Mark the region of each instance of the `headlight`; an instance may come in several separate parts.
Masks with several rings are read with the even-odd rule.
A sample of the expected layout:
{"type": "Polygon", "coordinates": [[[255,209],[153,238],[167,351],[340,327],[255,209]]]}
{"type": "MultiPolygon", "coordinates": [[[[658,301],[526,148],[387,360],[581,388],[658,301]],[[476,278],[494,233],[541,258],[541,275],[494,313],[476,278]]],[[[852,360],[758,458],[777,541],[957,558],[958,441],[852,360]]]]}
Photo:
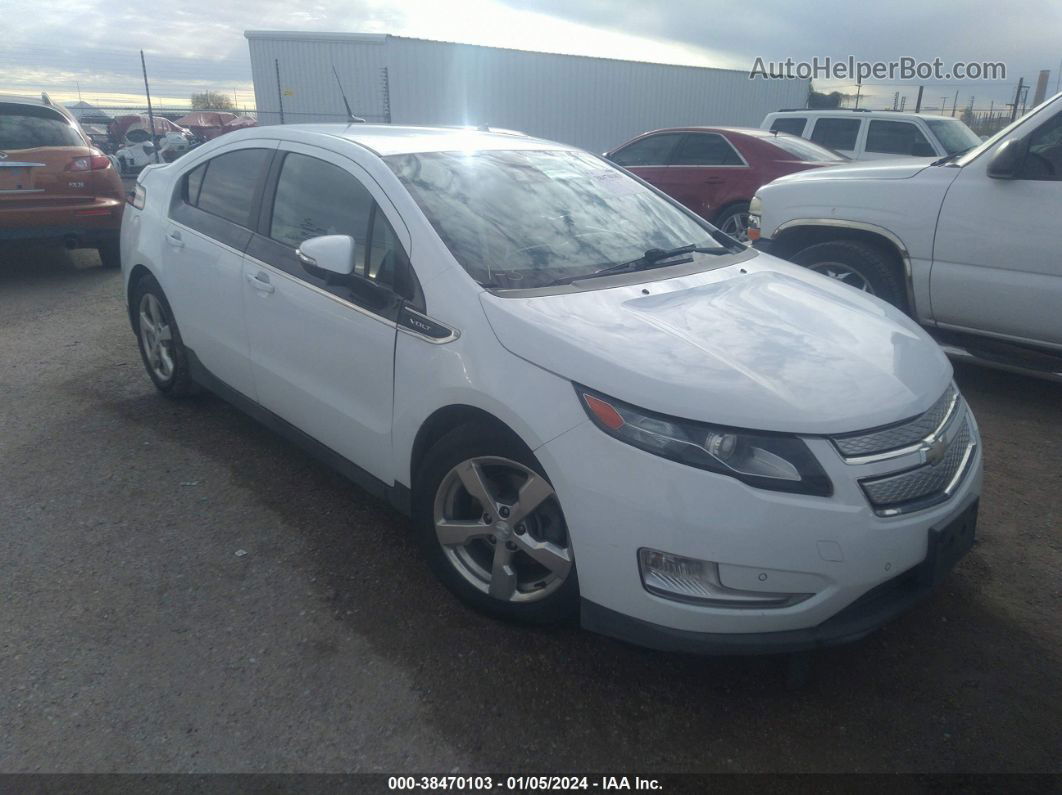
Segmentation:
{"type": "Polygon", "coordinates": [[[832,495],[832,483],[803,440],[791,435],[750,431],[678,419],[636,408],[583,387],[575,385],[580,401],[593,422],[611,436],[645,451],[685,464],[735,478],[754,487],[781,491],[824,496],[832,495]]]}

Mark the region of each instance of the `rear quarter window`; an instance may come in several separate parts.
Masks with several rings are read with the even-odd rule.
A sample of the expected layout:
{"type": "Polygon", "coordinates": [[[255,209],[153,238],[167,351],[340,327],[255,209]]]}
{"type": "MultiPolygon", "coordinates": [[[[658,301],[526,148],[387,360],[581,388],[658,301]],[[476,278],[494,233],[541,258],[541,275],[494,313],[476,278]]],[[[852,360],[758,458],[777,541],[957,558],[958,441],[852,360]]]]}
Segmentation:
{"type": "Polygon", "coordinates": [[[781,117],[774,120],[769,131],[787,133],[798,136],[802,136],[806,122],[806,117],[781,117]]]}
{"type": "Polygon", "coordinates": [[[47,147],[57,147],[86,146],[85,141],[80,133],[64,116],[48,108],[12,103],[0,103],[0,150],[14,150],[47,147]]]}

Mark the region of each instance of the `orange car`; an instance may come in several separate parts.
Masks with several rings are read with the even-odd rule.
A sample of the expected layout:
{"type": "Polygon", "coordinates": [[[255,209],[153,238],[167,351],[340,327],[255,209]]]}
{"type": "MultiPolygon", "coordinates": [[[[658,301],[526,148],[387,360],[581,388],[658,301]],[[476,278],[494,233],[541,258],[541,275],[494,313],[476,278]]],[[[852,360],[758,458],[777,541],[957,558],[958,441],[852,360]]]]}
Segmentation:
{"type": "Polygon", "coordinates": [[[122,182],[109,158],[93,147],[72,115],[43,96],[40,100],[0,96],[0,241],[25,240],[63,243],[69,248],[97,248],[104,267],[120,266],[119,235],[125,200],[122,182]]]}

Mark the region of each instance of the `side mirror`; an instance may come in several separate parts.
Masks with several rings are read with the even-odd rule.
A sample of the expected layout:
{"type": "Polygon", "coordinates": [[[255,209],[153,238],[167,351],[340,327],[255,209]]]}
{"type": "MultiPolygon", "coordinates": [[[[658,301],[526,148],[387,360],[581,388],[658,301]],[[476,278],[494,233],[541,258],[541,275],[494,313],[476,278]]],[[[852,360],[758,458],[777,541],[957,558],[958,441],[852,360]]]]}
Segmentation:
{"type": "Polygon", "coordinates": [[[325,235],[307,239],[296,250],[296,256],[304,267],[316,268],[341,275],[350,275],[354,269],[355,239],[348,235],[325,235]]]}
{"type": "Polygon", "coordinates": [[[999,179],[1014,179],[1019,175],[1028,150],[1027,143],[1020,139],[1010,139],[1001,144],[993,156],[987,168],[987,174],[990,178],[999,179]]]}

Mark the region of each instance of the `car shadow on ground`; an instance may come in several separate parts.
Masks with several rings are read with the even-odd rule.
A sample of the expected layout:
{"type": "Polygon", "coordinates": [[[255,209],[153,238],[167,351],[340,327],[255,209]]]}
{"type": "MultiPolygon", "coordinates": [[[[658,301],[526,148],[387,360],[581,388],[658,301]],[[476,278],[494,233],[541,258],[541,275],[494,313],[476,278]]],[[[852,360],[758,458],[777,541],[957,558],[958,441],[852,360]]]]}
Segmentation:
{"type": "MultiPolygon", "coordinates": [[[[982,589],[994,576],[994,563],[976,548],[931,599],[860,643],[816,653],[811,681],[797,692],[787,688],[785,658],[753,657],[706,658],[642,650],[567,626],[547,628],[513,626],[488,619],[463,607],[432,578],[412,537],[409,521],[222,401],[207,394],[178,404],[146,392],[134,396],[96,395],[105,408],[227,468],[236,484],[273,512],[278,535],[296,535],[311,557],[322,610],[330,614],[337,632],[356,634],[406,672],[441,733],[491,771],[549,760],[549,769],[614,769],[617,758],[644,770],[1057,771],[1057,727],[1062,719],[1062,664],[1056,647],[1046,645],[983,595],[982,589]]],[[[991,511],[983,512],[980,537],[992,539],[996,518],[991,511]]],[[[1049,389],[1033,390],[1022,399],[1047,402],[1056,397],[1049,389]]]]}
{"type": "Polygon", "coordinates": [[[0,290],[50,286],[58,284],[79,284],[113,275],[115,271],[105,269],[100,266],[99,255],[95,249],[81,249],[69,250],[58,244],[18,243],[1,243],[0,248],[0,290]]]}

